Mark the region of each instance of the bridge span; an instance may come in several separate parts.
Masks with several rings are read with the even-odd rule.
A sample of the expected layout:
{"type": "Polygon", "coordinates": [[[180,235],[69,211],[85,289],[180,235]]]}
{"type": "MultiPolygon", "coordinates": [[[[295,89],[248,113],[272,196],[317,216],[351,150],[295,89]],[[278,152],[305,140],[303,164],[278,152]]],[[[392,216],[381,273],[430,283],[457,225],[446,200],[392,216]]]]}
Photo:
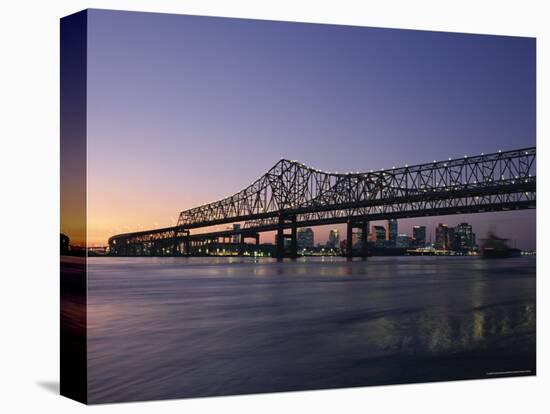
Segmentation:
{"type": "Polygon", "coordinates": [[[359,253],[348,248],[347,256],[357,255],[367,257],[366,240],[370,221],[392,219],[530,209],[536,208],[536,147],[526,148],[431,162],[423,164],[365,172],[329,172],[309,167],[295,160],[282,159],[249,186],[231,196],[181,212],[176,226],[116,235],[109,239],[110,255],[128,256],[191,255],[194,248],[222,238],[241,235],[241,242],[252,237],[258,245],[260,232],[276,231],[276,257],[297,257],[297,228],[330,224],[347,223],[347,240],[351,240],[352,231],[357,228],[362,229],[363,247],[359,253]],[[201,232],[210,227],[241,222],[241,229],[201,232]],[[284,239],[290,239],[290,252],[285,251],[284,239]]]}

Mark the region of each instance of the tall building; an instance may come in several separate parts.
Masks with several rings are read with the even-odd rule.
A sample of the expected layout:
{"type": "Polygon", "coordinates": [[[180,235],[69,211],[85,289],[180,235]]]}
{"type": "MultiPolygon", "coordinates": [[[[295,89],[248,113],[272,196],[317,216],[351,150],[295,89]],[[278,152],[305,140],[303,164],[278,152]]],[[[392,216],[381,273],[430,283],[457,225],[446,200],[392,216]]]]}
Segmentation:
{"type": "Polygon", "coordinates": [[[425,247],[426,243],[426,227],[424,226],[414,226],[413,229],[413,242],[414,246],[418,248],[421,247],[425,247]]]}
{"type": "Polygon", "coordinates": [[[336,249],[340,247],[340,244],[339,233],[338,229],[331,229],[329,233],[329,236],[327,244],[327,248],[332,249],[336,249]]]}
{"type": "Polygon", "coordinates": [[[440,223],[436,229],[436,235],[435,248],[443,250],[454,250],[455,242],[455,229],[446,225],[440,223]]]}
{"type": "Polygon", "coordinates": [[[435,233],[435,248],[438,249],[442,250],[446,249],[446,243],[448,232],[448,226],[445,224],[440,223],[437,227],[435,233]]]}
{"type": "Polygon", "coordinates": [[[373,225],[372,228],[371,235],[371,239],[376,242],[386,241],[386,228],[383,226],[379,226],[373,225]]]}
{"type": "Polygon", "coordinates": [[[396,239],[395,247],[400,248],[410,248],[413,240],[406,234],[399,234],[396,239]]]}
{"type": "Polygon", "coordinates": [[[314,245],[314,233],[312,229],[310,228],[299,228],[297,234],[297,243],[298,249],[313,249],[314,245]]]}
{"type": "Polygon", "coordinates": [[[476,246],[476,242],[475,233],[473,233],[471,225],[467,223],[463,222],[458,225],[455,229],[454,236],[455,240],[455,250],[465,253],[475,250],[476,246]]]}
{"type": "MultiPolygon", "coordinates": [[[[232,236],[232,242],[235,243],[240,243],[241,241],[241,236],[240,234],[236,234],[232,236]]],[[[241,226],[241,224],[237,223],[238,224],[233,224],[233,230],[240,230],[241,226]]]]}
{"type": "Polygon", "coordinates": [[[445,242],[445,249],[448,250],[455,250],[455,229],[452,227],[448,227],[445,242]]]}
{"type": "Polygon", "coordinates": [[[395,248],[396,244],[398,233],[398,226],[397,219],[390,219],[388,220],[387,221],[387,240],[389,241],[388,245],[395,248]]]}
{"type": "Polygon", "coordinates": [[[382,226],[372,226],[371,234],[370,235],[370,239],[374,242],[375,246],[380,247],[389,247],[387,246],[386,235],[386,227],[382,226]]]}
{"type": "Polygon", "coordinates": [[[356,230],[352,232],[352,245],[354,248],[361,249],[362,247],[362,230],[360,229],[356,229],[356,230]]]}

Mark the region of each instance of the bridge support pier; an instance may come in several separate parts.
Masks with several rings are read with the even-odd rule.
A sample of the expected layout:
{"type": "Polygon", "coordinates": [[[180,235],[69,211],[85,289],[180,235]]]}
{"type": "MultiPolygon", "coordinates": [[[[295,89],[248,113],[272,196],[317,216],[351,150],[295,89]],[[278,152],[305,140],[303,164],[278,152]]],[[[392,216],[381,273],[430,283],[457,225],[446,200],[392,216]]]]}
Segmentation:
{"type": "Polygon", "coordinates": [[[353,256],[353,225],[351,221],[347,221],[346,243],[346,257],[350,260],[353,256]]]}
{"type": "Polygon", "coordinates": [[[241,233],[239,246],[239,250],[238,254],[240,255],[244,255],[245,245],[246,247],[246,242],[245,242],[247,238],[253,238],[255,242],[255,246],[258,247],[259,245],[260,237],[259,233],[241,233]]]}
{"type": "Polygon", "coordinates": [[[361,254],[360,254],[363,259],[367,259],[368,255],[368,243],[369,227],[370,223],[367,221],[363,221],[361,224],[361,254]]]}
{"type": "Polygon", "coordinates": [[[347,258],[350,259],[354,257],[360,257],[364,259],[368,258],[368,243],[369,221],[365,220],[348,220],[347,225],[346,255],[347,258]],[[361,233],[360,240],[360,249],[356,255],[353,248],[353,229],[360,229],[361,233]]]}
{"type": "Polygon", "coordinates": [[[293,259],[297,259],[297,231],[296,216],[294,215],[289,217],[284,215],[280,214],[278,224],[276,242],[276,255],[277,259],[282,259],[286,257],[293,259]],[[290,239],[290,251],[287,256],[285,246],[285,241],[286,237],[290,239]],[[289,225],[290,223],[290,234],[284,234],[285,226],[289,225]]]}
{"type": "Polygon", "coordinates": [[[296,259],[297,257],[297,233],[296,216],[293,216],[291,220],[292,225],[290,238],[291,240],[289,257],[292,259],[296,259]]]}
{"type": "Polygon", "coordinates": [[[284,258],[284,252],[285,254],[284,247],[284,217],[281,213],[279,216],[277,232],[276,241],[276,256],[279,260],[283,258],[284,258]]]}
{"type": "Polygon", "coordinates": [[[242,256],[244,255],[246,243],[245,242],[246,237],[245,234],[240,234],[239,240],[238,251],[238,256],[242,256]]]}

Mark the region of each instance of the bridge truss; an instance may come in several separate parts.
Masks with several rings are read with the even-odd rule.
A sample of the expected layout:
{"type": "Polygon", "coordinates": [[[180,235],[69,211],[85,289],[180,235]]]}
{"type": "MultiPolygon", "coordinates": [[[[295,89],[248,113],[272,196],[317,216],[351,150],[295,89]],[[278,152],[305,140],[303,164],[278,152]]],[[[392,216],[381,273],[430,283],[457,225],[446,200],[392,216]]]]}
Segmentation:
{"type": "Polygon", "coordinates": [[[291,229],[291,251],[295,251],[296,228],[326,224],[348,223],[348,228],[368,226],[369,221],[393,218],[401,218],[536,208],[536,147],[478,155],[378,171],[341,173],[322,171],[291,160],[283,159],[249,186],[235,194],[217,201],[182,211],[175,227],[113,236],[109,242],[113,252],[121,251],[120,246],[147,244],[176,245],[178,240],[190,240],[229,234],[255,235],[259,232],[277,230],[278,255],[283,255],[284,229],[291,229]],[[209,233],[205,235],[191,234],[191,230],[230,223],[244,223],[242,229],[209,233]]]}

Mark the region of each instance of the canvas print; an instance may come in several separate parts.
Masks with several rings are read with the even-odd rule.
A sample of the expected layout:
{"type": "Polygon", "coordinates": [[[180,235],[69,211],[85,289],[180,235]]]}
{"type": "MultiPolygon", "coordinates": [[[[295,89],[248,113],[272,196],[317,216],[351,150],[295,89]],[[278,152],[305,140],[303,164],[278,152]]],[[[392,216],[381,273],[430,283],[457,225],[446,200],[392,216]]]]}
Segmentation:
{"type": "Polygon", "coordinates": [[[61,18],[61,394],[89,404],[475,379],[536,375],[536,38],[102,10],[91,9],[61,18]]]}

